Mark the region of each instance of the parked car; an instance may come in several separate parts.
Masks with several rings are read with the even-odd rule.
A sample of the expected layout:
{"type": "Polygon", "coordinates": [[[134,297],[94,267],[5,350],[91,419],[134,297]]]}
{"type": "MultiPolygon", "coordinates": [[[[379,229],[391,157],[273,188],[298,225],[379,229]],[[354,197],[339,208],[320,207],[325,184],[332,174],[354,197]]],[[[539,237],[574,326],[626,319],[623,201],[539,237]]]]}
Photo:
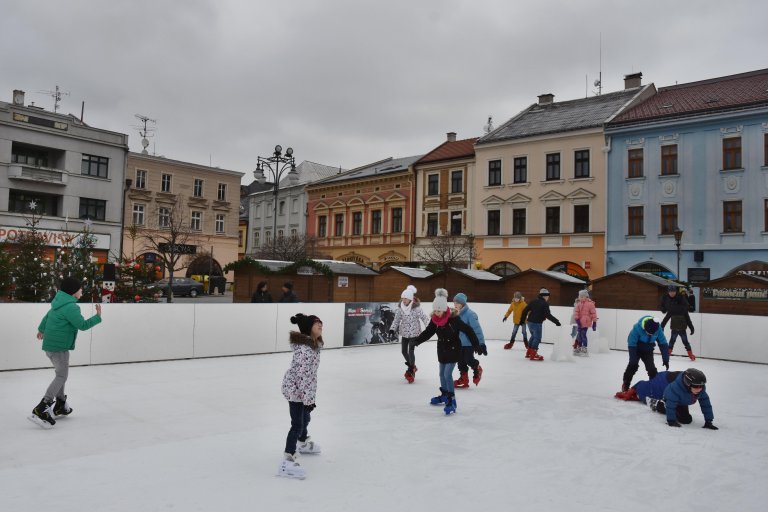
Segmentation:
{"type": "MultiPolygon", "coordinates": [[[[203,293],[204,288],[203,284],[190,278],[182,277],[174,277],[171,285],[174,296],[183,296],[187,295],[194,298],[203,293]]],[[[166,295],[169,279],[170,278],[164,278],[153,283],[148,287],[157,289],[162,295],[166,295]]]]}

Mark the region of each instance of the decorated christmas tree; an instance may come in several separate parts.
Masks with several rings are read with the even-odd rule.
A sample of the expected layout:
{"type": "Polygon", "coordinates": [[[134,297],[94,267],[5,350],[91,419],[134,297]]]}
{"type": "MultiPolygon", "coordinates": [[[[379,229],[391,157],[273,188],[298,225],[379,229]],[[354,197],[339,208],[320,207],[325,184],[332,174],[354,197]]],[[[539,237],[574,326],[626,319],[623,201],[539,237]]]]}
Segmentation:
{"type": "Polygon", "coordinates": [[[157,280],[156,274],[159,269],[154,263],[147,263],[138,261],[125,257],[118,266],[117,271],[117,278],[115,290],[115,294],[117,302],[156,302],[155,294],[159,291],[156,289],[147,286],[157,280]]]}
{"type": "Polygon", "coordinates": [[[10,292],[11,278],[11,261],[12,255],[9,248],[9,244],[5,242],[0,242],[0,302],[6,300],[10,292]]]}
{"type": "Polygon", "coordinates": [[[46,240],[37,228],[40,216],[36,213],[37,206],[33,200],[30,204],[31,217],[27,219],[27,229],[20,234],[12,250],[10,274],[12,282],[11,287],[11,293],[15,300],[27,302],[43,302],[49,300],[53,295],[55,283],[51,259],[45,255],[46,240]]]}

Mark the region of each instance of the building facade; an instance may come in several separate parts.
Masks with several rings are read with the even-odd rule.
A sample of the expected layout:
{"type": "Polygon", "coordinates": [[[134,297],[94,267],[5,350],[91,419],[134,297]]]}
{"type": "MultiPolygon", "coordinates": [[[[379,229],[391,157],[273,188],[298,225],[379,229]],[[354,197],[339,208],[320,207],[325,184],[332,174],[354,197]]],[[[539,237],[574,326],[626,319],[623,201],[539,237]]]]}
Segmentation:
{"type": "Polygon", "coordinates": [[[641,86],[639,74],[626,77],[625,90],[577,100],[554,102],[551,94],[540,95],[539,101],[480,139],[475,146],[476,167],[474,194],[470,201],[474,209],[473,224],[479,261],[483,267],[503,275],[512,274],[529,268],[561,271],[582,279],[591,279],[605,274],[604,253],[606,171],[603,127],[612,117],[652,92],[652,86],[641,86]]]}
{"type": "MultiPolygon", "coordinates": [[[[178,219],[184,237],[182,267],[173,273],[177,276],[214,273],[219,273],[222,267],[238,258],[238,234],[240,195],[240,181],[244,173],[132,152],[128,154],[127,175],[130,185],[126,193],[125,226],[123,245],[124,257],[134,261],[155,262],[162,267],[159,251],[163,249],[149,244],[144,235],[162,235],[170,230],[169,225],[178,219]],[[136,237],[131,234],[131,227],[135,227],[136,237]]],[[[168,275],[168,269],[162,268],[163,275],[168,275]]]]}
{"type": "Polygon", "coordinates": [[[414,209],[416,184],[412,165],[423,155],[386,159],[321,180],[307,187],[308,214],[307,221],[307,233],[317,238],[317,251],[330,259],[354,262],[378,269],[386,265],[403,263],[412,260],[411,250],[414,239],[414,209]]]}
{"type": "Polygon", "coordinates": [[[727,275],[749,263],[768,262],[768,97],[766,93],[767,69],[747,73],[661,88],[648,100],[616,117],[606,128],[609,167],[608,194],[607,268],[610,273],[624,270],[639,270],[695,283],[727,275]],[[680,237],[678,251],[675,230],[680,237]]]}
{"type": "Polygon", "coordinates": [[[23,91],[14,91],[12,103],[0,102],[0,241],[14,241],[26,227],[33,213],[38,222],[36,227],[49,242],[49,257],[54,257],[56,247],[62,245],[66,233],[75,234],[87,228],[96,240],[94,255],[101,263],[115,258],[120,252],[123,196],[128,148],[128,135],[90,127],[74,116],[49,112],[39,107],[25,105],[23,91]]]}

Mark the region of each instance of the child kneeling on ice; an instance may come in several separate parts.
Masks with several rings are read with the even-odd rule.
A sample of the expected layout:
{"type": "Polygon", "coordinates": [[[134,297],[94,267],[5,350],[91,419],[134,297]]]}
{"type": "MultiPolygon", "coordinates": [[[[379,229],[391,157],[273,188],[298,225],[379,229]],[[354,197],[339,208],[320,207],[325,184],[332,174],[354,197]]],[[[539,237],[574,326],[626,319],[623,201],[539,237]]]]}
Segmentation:
{"type": "Polygon", "coordinates": [[[446,415],[456,412],[456,404],[452,374],[456,364],[462,358],[461,343],[459,333],[463,332],[468,336],[476,354],[481,354],[482,350],[475,332],[455,314],[448,309],[447,300],[448,294],[447,290],[440,288],[435,291],[435,298],[433,302],[431,319],[425,330],[413,340],[415,347],[431,338],[436,333],[438,338],[437,350],[440,378],[440,395],[432,398],[430,402],[433,405],[445,404],[444,411],[446,415]]]}
{"type": "Polygon", "coordinates": [[[289,403],[291,426],[286,439],[284,459],[278,470],[278,476],[282,476],[303,479],[306,475],[305,470],[296,462],[297,453],[312,454],[320,453],[320,446],[314,443],[308,435],[307,427],[311,419],[311,413],[316,407],[315,399],[317,384],[317,372],[320,360],[320,352],[323,345],[322,334],[323,323],[317,316],[298,314],[290,318],[291,323],[298,325],[300,332],[290,331],[290,345],[293,352],[292,362],[284,377],[282,385],[282,393],[289,403]]]}

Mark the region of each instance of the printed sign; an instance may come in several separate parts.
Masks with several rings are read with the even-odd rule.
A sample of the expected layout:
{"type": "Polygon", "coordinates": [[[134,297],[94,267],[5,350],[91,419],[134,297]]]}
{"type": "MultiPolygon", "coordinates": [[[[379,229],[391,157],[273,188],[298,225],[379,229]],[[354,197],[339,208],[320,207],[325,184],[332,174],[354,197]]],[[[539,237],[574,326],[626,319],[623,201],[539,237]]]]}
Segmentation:
{"type": "Polygon", "coordinates": [[[389,330],[394,320],[397,303],[386,303],[377,302],[373,303],[346,303],[344,321],[344,346],[390,343],[398,342],[398,335],[389,335],[389,330]]]}
{"type": "Polygon", "coordinates": [[[721,300],[739,300],[762,301],[768,301],[768,288],[763,289],[755,288],[712,288],[706,287],[702,289],[703,298],[721,300]]]}
{"type": "MultiPolygon", "coordinates": [[[[56,230],[44,229],[37,229],[37,233],[41,235],[45,241],[47,246],[56,247],[61,247],[67,245],[76,245],[81,235],[77,233],[56,230]]],[[[19,239],[21,235],[29,230],[21,227],[5,226],[0,226],[0,242],[4,241],[14,243],[19,239]]],[[[110,250],[110,235],[106,234],[93,233],[89,233],[90,237],[94,240],[95,244],[94,249],[110,250]]]]}
{"type": "Polygon", "coordinates": [[[338,287],[341,288],[347,288],[349,285],[349,281],[348,276],[338,276],[338,287]]]}

